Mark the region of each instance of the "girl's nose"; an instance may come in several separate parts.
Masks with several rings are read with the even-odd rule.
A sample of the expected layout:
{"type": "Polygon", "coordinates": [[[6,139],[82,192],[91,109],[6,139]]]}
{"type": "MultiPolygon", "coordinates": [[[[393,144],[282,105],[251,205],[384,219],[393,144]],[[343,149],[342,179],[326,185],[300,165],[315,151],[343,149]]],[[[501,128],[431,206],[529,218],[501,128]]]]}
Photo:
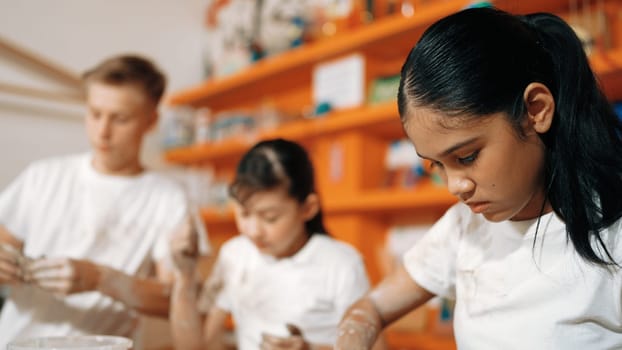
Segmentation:
{"type": "Polygon", "coordinates": [[[462,198],[468,193],[472,192],[474,188],[474,182],[470,179],[462,174],[457,173],[453,174],[447,174],[447,186],[450,193],[457,197],[462,198]]]}
{"type": "Polygon", "coordinates": [[[250,238],[253,240],[258,240],[262,235],[262,231],[261,226],[257,219],[253,218],[248,218],[250,219],[246,222],[245,229],[245,234],[250,238]]]}

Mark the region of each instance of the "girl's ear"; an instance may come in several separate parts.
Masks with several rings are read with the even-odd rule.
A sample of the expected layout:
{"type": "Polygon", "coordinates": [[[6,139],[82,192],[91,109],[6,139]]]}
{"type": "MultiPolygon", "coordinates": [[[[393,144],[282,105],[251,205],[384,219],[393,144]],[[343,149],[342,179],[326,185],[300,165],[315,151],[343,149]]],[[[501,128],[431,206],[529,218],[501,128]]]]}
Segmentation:
{"type": "Polygon", "coordinates": [[[527,120],[528,118],[527,132],[531,129],[540,134],[546,133],[550,128],[554,117],[555,107],[555,101],[553,96],[548,87],[541,83],[531,83],[525,88],[524,95],[524,101],[527,107],[527,120]]]}
{"type": "Polygon", "coordinates": [[[311,220],[318,212],[320,208],[319,198],[316,193],[310,193],[307,197],[302,207],[302,215],[305,222],[311,220]]]}

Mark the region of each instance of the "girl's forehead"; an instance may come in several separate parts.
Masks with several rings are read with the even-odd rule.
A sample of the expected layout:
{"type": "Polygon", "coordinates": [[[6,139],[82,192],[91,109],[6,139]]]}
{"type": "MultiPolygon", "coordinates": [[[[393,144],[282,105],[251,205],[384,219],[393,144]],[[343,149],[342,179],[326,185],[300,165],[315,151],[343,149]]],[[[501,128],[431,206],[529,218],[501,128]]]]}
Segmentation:
{"type": "Polygon", "coordinates": [[[433,156],[438,154],[456,144],[472,139],[485,137],[493,135],[498,131],[500,127],[509,125],[504,117],[500,114],[495,114],[488,116],[450,115],[426,108],[417,108],[412,110],[406,118],[404,124],[404,129],[408,137],[413,143],[420,154],[426,156],[433,156]]]}
{"type": "Polygon", "coordinates": [[[275,188],[266,190],[257,191],[249,195],[243,203],[235,202],[239,205],[247,209],[252,210],[259,210],[271,207],[276,208],[280,207],[284,205],[291,205],[289,203],[292,199],[285,188],[279,186],[275,188]]]}

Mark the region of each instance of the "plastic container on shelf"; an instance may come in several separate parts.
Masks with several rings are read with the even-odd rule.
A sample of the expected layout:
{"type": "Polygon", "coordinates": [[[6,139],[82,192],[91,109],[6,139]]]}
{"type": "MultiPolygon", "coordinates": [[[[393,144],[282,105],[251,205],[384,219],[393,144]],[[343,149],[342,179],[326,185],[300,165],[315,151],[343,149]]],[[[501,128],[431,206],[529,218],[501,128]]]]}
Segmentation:
{"type": "Polygon", "coordinates": [[[88,336],[73,336],[51,337],[44,337],[13,341],[7,345],[7,350],[40,350],[44,349],[55,350],[126,350],[133,348],[133,341],[125,337],[94,335],[88,336]]]}

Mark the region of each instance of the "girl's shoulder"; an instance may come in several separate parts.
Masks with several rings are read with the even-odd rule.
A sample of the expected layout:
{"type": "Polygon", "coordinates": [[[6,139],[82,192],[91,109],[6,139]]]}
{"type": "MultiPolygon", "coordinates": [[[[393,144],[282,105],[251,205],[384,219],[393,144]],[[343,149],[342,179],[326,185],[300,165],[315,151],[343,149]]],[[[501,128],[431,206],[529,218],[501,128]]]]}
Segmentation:
{"type": "Polygon", "coordinates": [[[233,254],[231,255],[248,254],[254,252],[257,250],[251,241],[245,236],[240,233],[224,242],[221,247],[219,251],[220,255],[233,254]]]}
{"type": "Polygon", "coordinates": [[[314,234],[311,238],[307,247],[310,253],[318,260],[326,262],[338,262],[342,263],[347,262],[357,263],[363,260],[358,250],[348,243],[332,237],[328,235],[318,234],[314,234]]]}

